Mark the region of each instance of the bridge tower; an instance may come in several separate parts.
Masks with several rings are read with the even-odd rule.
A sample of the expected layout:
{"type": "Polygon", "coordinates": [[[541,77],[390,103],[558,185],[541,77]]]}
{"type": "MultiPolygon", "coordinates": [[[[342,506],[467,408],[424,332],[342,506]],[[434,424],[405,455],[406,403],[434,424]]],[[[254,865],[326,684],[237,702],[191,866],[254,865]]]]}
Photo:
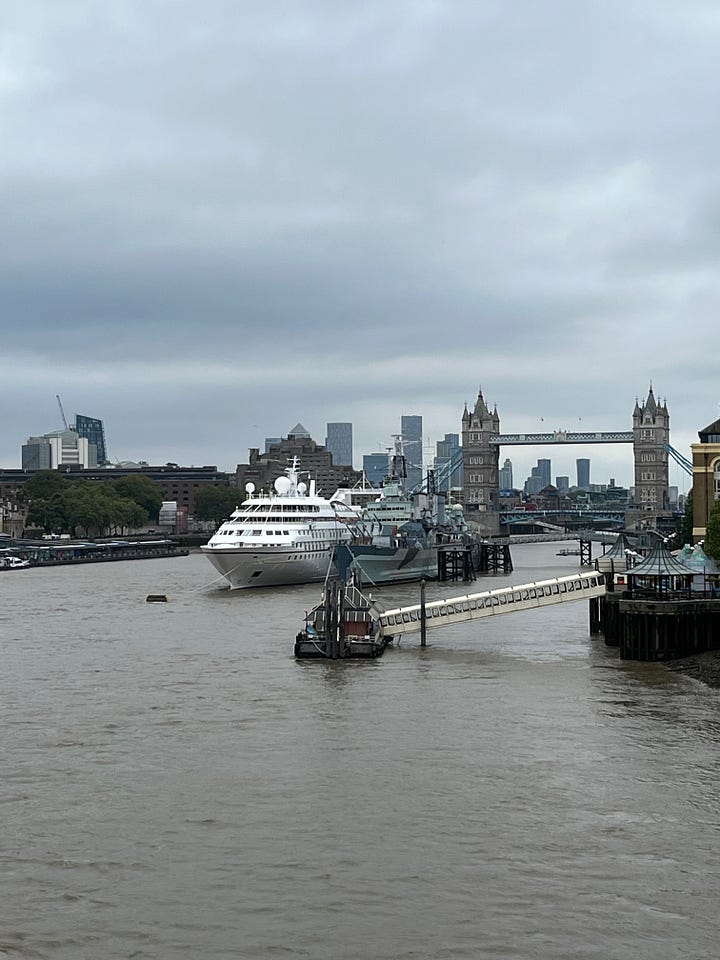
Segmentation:
{"type": "Polygon", "coordinates": [[[480,388],[474,410],[469,411],[466,404],[462,417],[463,481],[463,506],[467,519],[481,526],[483,533],[491,534],[499,532],[498,496],[499,482],[499,444],[490,444],[490,438],[500,434],[500,422],[496,406],[491,413],[486,403],[480,388]]]}
{"type": "Polygon", "coordinates": [[[655,399],[651,383],[648,396],[642,405],[636,400],[633,419],[634,480],[635,484],[634,502],[636,510],[651,511],[656,515],[669,509],[669,455],[665,445],[669,444],[670,428],[670,417],[666,402],[660,403],[655,399]]]}

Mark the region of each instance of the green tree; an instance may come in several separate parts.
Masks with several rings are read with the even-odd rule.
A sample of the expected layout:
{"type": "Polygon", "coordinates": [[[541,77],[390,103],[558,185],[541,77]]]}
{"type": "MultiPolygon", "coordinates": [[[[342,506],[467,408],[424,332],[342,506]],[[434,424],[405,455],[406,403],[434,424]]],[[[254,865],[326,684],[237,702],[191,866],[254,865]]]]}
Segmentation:
{"type": "Polygon", "coordinates": [[[28,501],[31,501],[37,498],[49,499],[55,494],[62,492],[71,481],[56,471],[48,470],[39,471],[23,484],[23,489],[28,501]]]}
{"type": "Polygon", "coordinates": [[[147,524],[149,518],[146,510],[134,501],[128,498],[124,498],[114,497],[111,502],[112,510],[111,525],[115,532],[123,533],[143,526],[147,524]]]}
{"type": "Polygon", "coordinates": [[[26,520],[27,526],[39,526],[47,533],[60,533],[69,531],[63,492],[59,492],[47,497],[38,497],[31,500],[26,520]]]}
{"type": "Polygon", "coordinates": [[[240,491],[237,487],[227,487],[207,486],[199,489],[195,499],[195,517],[200,520],[211,520],[218,524],[229,516],[244,498],[240,491]]]}
{"type": "Polygon", "coordinates": [[[109,484],[117,496],[132,500],[145,510],[148,516],[153,522],[157,521],[163,498],[160,486],[148,477],[129,476],[112,480],[109,484]]]}
{"type": "Polygon", "coordinates": [[[710,556],[718,563],[720,563],[720,501],[716,501],[710,512],[707,525],[704,547],[705,552],[710,556]]]}
{"type": "Polygon", "coordinates": [[[73,536],[80,530],[85,537],[94,537],[101,536],[111,527],[113,496],[104,484],[86,483],[71,483],[64,492],[63,496],[66,513],[66,521],[73,536]]]}

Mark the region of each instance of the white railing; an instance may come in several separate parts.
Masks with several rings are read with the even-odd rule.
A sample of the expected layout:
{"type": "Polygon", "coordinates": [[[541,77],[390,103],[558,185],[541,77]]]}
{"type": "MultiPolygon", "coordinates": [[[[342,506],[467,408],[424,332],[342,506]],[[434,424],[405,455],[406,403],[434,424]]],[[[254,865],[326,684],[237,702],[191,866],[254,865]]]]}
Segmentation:
{"type": "MultiPolygon", "coordinates": [[[[425,604],[425,624],[428,629],[440,626],[509,613],[519,610],[601,596],[606,594],[605,576],[595,572],[574,575],[429,602],[425,604]]],[[[418,604],[386,611],[379,616],[380,634],[384,636],[395,636],[421,630],[422,605],[418,604]]]]}

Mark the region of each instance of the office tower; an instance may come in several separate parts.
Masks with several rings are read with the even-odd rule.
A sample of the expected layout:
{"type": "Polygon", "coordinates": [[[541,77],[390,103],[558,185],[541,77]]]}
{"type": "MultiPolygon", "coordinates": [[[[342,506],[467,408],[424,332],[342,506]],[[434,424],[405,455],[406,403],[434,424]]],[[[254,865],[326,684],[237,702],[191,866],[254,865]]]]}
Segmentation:
{"type": "Polygon", "coordinates": [[[264,450],[265,454],[269,453],[272,447],[280,446],[282,442],[282,438],[278,437],[266,437],[264,450]]]}
{"type": "Polygon", "coordinates": [[[566,494],[569,490],[569,476],[557,476],[555,481],[555,485],[557,489],[560,494],[566,494]]]}
{"type": "Polygon", "coordinates": [[[541,473],[540,467],[537,465],[531,469],[531,475],[527,479],[524,486],[524,493],[530,496],[536,496],[546,485],[543,481],[543,477],[541,473]]]}
{"type": "Polygon", "coordinates": [[[77,434],[74,430],[61,430],[37,437],[29,437],[21,449],[22,467],[25,470],[55,469],[64,465],[92,468],[97,466],[97,451],[96,446],[77,434]]]}
{"type": "Polygon", "coordinates": [[[542,480],[542,486],[545,487],[551,484],[551,459],[538,459],[537,464],[539,475],[542,480]]]}
{"type": "Polygon", "coordinates": [[[372,453],[363,456],[363,471],[368,482],[379,488],[388,472],[388,454],[384,453],[372,453]]]}
{"type": "Polygon", "coordinates": [[[506,458],[502,467],[499,471],[499,489],[504,490],[513,490],[513,469],[512,462],[506,458]]]}
{"type": "Polygon", "coordinates": [[[422,417],[415,415],[401,417],[401,434],[407,474],[406,489],[411,490],[422,485],[423,477],[422,432],[422,417]]]}
{"type": "Polygon", "coordinates": [[[108,462],[107,452],[105,439],[104,424],[102,420],[82,415],[76,414],[75,419],[75,431],[79,437],[86,439],[90,444],[94,444],[97,452],[97,464],[102,465],[108,462]]]}
{"type": "Polygon", "coordinates": [[[434,459],[434,467],[436,475],[436,491],[448,493],[451,489],[462,488],[462,463],[460,443],[458,434],[446,434],[444,440],[436,442],[436,455],[434,459]]]}
{"type": "Polygon", "coordinates": [[[581,458],[576,460],[577,480],[577,487],[581,490],[588,490],[590,485],[590,460],[586,458],[581,458]]]}
{"type": "Polygon", "coordinates": [[[353,433],[352,422],[330,422],[326,424],[327,433],[324,447],[331,453],[334,465],[353,465],[353,433]]]}

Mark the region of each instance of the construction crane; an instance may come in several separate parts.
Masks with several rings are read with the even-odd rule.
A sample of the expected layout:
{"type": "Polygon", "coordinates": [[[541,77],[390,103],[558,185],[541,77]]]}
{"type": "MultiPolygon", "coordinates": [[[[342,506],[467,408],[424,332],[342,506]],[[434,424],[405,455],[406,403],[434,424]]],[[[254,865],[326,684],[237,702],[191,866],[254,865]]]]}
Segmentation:
{"type": "Polygon", "coordinates": [[[69,428],[65,413],[62,404],[61,400],[59,395],[56,395],[56,397],[59,408],[64,426],[65,430],[68,430],[69,428]]]}

